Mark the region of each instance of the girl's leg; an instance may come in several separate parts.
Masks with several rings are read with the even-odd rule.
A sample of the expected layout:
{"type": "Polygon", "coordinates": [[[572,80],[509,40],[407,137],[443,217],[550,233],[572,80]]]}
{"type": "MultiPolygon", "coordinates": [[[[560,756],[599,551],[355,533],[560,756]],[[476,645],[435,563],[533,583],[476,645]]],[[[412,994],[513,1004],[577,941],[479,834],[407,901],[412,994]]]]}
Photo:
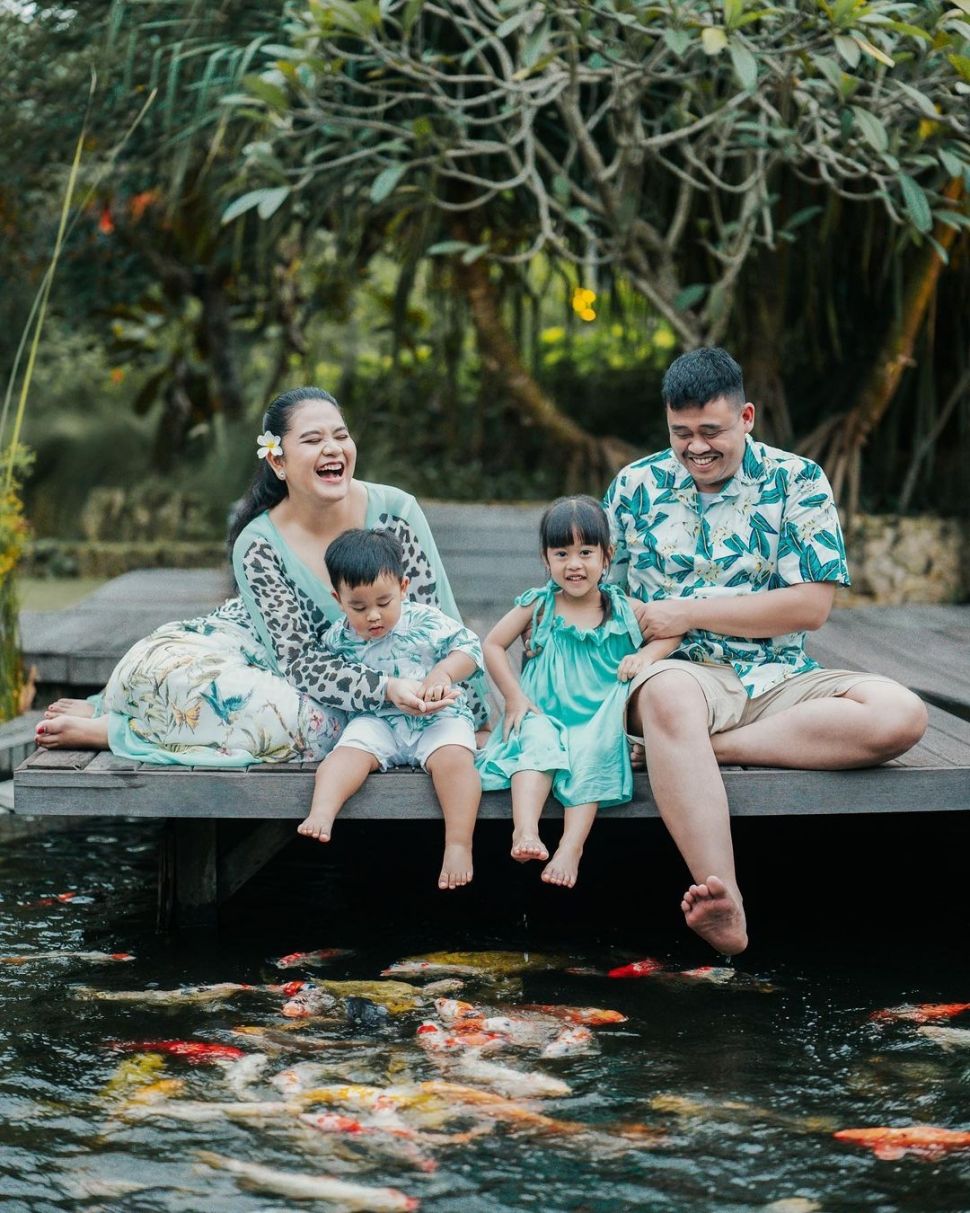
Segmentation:
{"type": "Polygon", "coordinates": [[[549,859],[549,854],[539,835],[538,828],[541,813],[552,786],[552,775],[547,772],[524,770],[511,775],[511,786],[513,825],[511,856],[519,862],[549,859]]]}
{"type": "Polygon", "coordinates": [[[566,807],[563,834],[556,852],[541,874],[541,879],[548,883],[569,888],[574,887],[578,874],[579,862],[583,852],[584,844],[592,826],[598,807],[596,803],[566,807]]]}
{"type": "Polygon", "coordinates": [[[59,715],[52,718],[40,720],[35,731],[35,743],[43,748],[71,750],[84,749],[108,750],[108,721],[106,716],[94,718],[66,715],[59,715]]]}
{"type": "Polygon", "coordinates": [[[331,752],[318,767],[315,775],[314,790],[309,816],[298,826],[297,833],[323,842],[329,842],[334,819],[347,800],[364,784],[368,775],[379,768],[378,760],[367,751],[348,746],[341,746],[331,752]]]}
{"type": "Polygon", "coordinates": [[[454,889],[469,884],[473,878],[472,839],[481,797],[481,781],[474,764],[474,753],[469,749],[459,744],[446,744],[433,751],[426,759],[425,766],[431,776],[442,811],[445,825],[445,843],[443,861],[437,885],[441,889],[454,889]]]}

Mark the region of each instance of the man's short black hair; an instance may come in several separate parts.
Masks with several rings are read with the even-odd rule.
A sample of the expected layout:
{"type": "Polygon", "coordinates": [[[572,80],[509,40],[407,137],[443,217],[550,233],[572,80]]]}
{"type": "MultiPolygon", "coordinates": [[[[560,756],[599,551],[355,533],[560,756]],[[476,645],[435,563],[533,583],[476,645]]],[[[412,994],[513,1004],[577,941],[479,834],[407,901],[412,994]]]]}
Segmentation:
{"type": "Polygon", "coordinates": [[[675,411],[693,407],[700,407],[721,396],[739,407],[744,406],[745,398],[742,369],[735,359],[720,347],[702,347],[679,356],[668,368],[662,381],[662,396],[665,406],[675,411]]]}
{"type": "Polygon", "coordinates": [[[385,574],[400,582],[404,576],[403,548],[397,537],[389,531],[381,529],[351,529],[340,534],[326,549],[324,560],[334,590],[339,591],[341,584],[350,589],[372,584],[385,574]]]}

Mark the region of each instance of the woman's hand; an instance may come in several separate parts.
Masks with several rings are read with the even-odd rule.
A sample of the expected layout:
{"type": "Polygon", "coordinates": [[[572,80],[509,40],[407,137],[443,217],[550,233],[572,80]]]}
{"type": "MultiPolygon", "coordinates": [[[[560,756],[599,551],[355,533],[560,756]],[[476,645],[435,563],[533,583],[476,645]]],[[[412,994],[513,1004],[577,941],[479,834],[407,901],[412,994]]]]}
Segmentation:
{"type": "Polygon", "coordinates": [[[617,670],[617,679],[622,682],[628,681],[634,678],[651,664],[651,660],[646,655],[642,649],[636,653],[625,656],[621,661],[617,670]]]}
{"type": "Polygon", "coordinates": [[[390,677],[385,688],[385,701],[392,704],[405,713],[417,716],[431,714],[452,703],[459,697],[460,693],[457,689],[452,687],[444,696],[435,701],[427,701],[422,697],[421,690],[424,684],[415,679],[390,677]]]}
{"type": "Polygon", "coordinates": [[[513,730],[518,729],[524,717],[530,713],[541,715],[541,711],[522,694],[506,700],[503,727],[503,740],[507,740],[513,730]]]}

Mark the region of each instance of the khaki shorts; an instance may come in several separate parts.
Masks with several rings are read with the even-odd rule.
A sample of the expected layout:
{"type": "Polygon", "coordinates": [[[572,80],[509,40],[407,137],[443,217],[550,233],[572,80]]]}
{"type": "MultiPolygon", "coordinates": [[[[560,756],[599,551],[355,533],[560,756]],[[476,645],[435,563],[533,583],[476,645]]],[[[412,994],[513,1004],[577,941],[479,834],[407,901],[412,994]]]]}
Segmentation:
{"type": "MultiPolygon", "coordinates": [[[[839,697],[862,682],[877,682],[896,687],[901,685],[882,675],[842,669],[817,669],[792,676],[756,697],[749,698],[735,670],[729,666],[668,659],[653,663],[630,683],[630,696],[647,681],[665,671],[676,670],[694,678],[704,692],[708,707],[709,733],[714,734],[730,730],[779,713],[807,700],[839,697]]],[[[632,743],[642,739],[628,733],[632,743]]]]}

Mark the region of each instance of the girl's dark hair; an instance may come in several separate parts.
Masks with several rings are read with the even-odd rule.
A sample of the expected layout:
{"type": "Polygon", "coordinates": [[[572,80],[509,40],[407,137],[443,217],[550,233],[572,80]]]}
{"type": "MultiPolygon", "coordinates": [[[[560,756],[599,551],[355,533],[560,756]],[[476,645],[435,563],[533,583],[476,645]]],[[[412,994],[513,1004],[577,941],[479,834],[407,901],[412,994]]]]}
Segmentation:
{"type": "Polygon", "coordinates": [[[341,584],[352,590],[363,585],[371,585],[385,574],[400,582],[404,576],[404,564],[403,549],[400,541],[391,531],[376,528],[372,529],[351,529],[343,532],[327,546],[324,561],[334,590],[339,591],[341,584]]]}
{"type": "MultiPolygon", "coordinates": [[[[268,459],[264,459],[244,496],[230,518],[227,541],[230,563],[236,538],[254,517],[282,501],[288,494],[286,481],[279,478],[272,469],[268,459]]],[[[277,396],[266,409],[262,419],[262,432],[270,431],[282,440],[289,430],[293,411],[304,402],[317,400],[330,403],[342,414],[339,404],[329,392],[313,386],[307,386],[289,390],[277,396]]]]}
{"type": "Polygon", "coordinates": [[[557,498],[550,504],[542,515],[540,526],[540,550],[544,557],[547,549],[565,547],[575,542],[574,535],[580,543],[601,547],[604,553],[608,553],[611,545],[610,529],[605,512],[596,500],[586,494],[557,498]]]}

